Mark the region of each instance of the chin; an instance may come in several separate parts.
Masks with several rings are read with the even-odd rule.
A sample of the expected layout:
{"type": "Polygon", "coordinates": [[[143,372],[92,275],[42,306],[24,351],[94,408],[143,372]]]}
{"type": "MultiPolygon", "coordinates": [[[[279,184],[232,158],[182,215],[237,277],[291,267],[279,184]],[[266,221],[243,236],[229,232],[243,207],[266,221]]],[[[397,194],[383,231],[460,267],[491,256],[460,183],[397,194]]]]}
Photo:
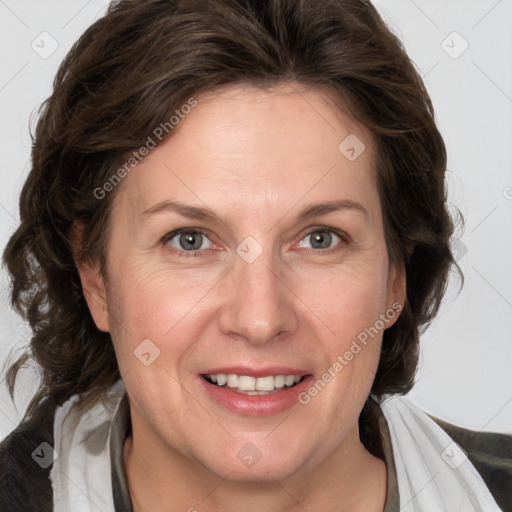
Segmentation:
{"type": "Polygon", "coordinates": [[[270,483],[275,484],[276,480],[279,481],[289,478],[299,470],[301,466],[300,464],[295,464],[290,461],[276,460],[264,462],[261,460],[251,467],[246,467],[241,463],[233,463],[213,468],[215,473],[221,477],[233,482],[246,483],[256,483],[265,484],[270,483]]]}
{"type": "Polygon", "coordinates": [[[203,460],[204,465],[223,478],[227,478],[232,481],[257,483],[256,482],[266,483],[288,478],[304,467],[305,462],[304,449],[297,446],[288,446],[283,443],[278,447],[272,446],[275,444],[267,441],[255,442],[244,440],[235,443],[233,449],[217,456],[215,460],[211,460],[211,452],[208,457],[209,461],[203,460]]]}

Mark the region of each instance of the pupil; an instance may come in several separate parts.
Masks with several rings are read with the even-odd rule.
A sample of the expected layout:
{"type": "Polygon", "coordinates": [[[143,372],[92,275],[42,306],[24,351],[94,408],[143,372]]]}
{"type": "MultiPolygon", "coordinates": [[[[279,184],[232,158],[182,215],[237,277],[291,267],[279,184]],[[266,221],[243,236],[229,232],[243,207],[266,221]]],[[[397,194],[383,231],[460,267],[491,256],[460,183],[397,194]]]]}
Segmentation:
{"type": "Polygon", "coordinates": [[[326,231],[319,231],[317,232],[312,237],[312,246],[316,248],[327,248],[330,246],[332,237],[330,233],[326,231]],[[314,246],[317,241],[321,245],[319,246],[314,246]]]}
{"type": "Polygon", "coordinates": [[[183,233],[180,237],[180,242],[181,246],[185,249],[192,250],[196,250],[200,248],[202,244],[202,234],[197,232],[195,233],[183,233]]]}

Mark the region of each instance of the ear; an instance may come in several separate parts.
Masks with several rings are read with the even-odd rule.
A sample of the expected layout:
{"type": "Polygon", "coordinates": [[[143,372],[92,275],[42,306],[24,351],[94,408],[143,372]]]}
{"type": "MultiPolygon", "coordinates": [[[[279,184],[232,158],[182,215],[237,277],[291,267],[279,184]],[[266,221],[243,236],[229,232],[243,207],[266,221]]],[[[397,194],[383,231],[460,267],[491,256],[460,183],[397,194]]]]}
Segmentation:
{"type": "MultiPolygon", "coordinates": [[[[406,273],[405,266],[397,267],[394,265],[390,264],[387,287],[387,297],[386,304],[387,310],[395,310],[397,313],[401,312],[404,306],[406,299],[406,273]]],[[[397,314],[388,326],[389,327],[394,324],[400,315],[397,314]]]]}
{"type": "Polygon", "coordinates": [[[89,310],[98,329],[102,331],[109,332],[106,288],[97,262],[87,261],[81,261],[79,257],[80,251],[82,244],[83,225],[80,223],[75,223],[72,228],[71,243],[74,261],[80,277],[82,288],[89,310]]]}

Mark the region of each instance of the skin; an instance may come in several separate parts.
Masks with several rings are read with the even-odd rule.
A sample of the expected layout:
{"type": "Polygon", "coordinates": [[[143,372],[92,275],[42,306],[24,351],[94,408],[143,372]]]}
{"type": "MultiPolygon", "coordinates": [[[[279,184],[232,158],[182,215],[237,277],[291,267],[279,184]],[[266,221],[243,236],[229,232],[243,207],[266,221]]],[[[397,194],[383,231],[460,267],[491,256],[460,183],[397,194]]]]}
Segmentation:
{"type": "Polygon", "coordinates": [[[197,374],[213,366],[245,364],[254,367],[277,364],[306,369],[319,379],[350,347],[353,340],[393,305],[404,301],[404,276],[389,264],[376,181],[375,152],[371,134],[333,106],[326,91],[305,89],[295,82],[263,90],[244,85],[198,96],[198,104],[169,138],[151,152],[120,184],[114,205],[107,261],[109,281],[106,287],[94,263],[81,264],[79,270],[89,307],[98,328],[110,332],[130,402],[133,436],[125,443],[124,460],[135,511],[165,510],[214,511],[269,511],[322,510],[383,511],[386,491],[386,464],[368,453],[360,441],[357,420],[371,388],[379,358],[382,333],[374,337],[308,405],[297,404],[282,413],[259,417],[233,413],[207,397],[197,374]],[[221,220],[214,222],[186,218],[170,211],[144,217],[140,213],[167,199],[212,209],[221,220]],[[298,222],[295,217],[306,205],[340,199],[358,201],[367,213],[347,208],[298,222]],[[179,234],[167,242],[164,235],[183,227],[206,230],[201,249],[192,257],[180,244],[179,234]],[[150,366],[143,365],[133,353],[142,340],[150,338],[161,354],[150,366]],[[263,247],[263,253],[252,263],[245,262],[235,249],[249,235],[263,247]],[[337,147],[351,133],[365,143],[367,149],[352,162],[337,147]],[[329,253],[315,245],[310,232],[329,228],[344,233],[345,239],[332,234],[329,253]],[[261,459],[248,469],[236,454],[249,441],[261,451],[261,459]]]}

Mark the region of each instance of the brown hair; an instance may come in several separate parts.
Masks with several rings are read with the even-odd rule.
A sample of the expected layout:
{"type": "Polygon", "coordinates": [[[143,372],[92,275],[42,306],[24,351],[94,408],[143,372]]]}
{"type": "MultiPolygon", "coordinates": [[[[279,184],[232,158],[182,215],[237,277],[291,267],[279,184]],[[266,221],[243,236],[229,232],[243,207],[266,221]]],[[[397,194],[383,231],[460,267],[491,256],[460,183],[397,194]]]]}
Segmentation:
{"type": "Polygon", "coordinates": [[[356,120],[369,128],[376,140],[378,180],[390,261],[406,271],[407,301],[397,322],[384,332],[381,358],[372,390],[373,395],[404,393],[411,388],[417,364],[419,334],[437,312],[446,287],[449,270],[454,261],[448,243],[454,227],[447,209],[445,188],[446,150],[435,122],[432,104],[422,81],[397,37],[389,30],[368,0],[121,0],[112,2],[106,15],[94,23],[75,44],[59,67],[51,96],[43,103],[33,139],[31,170],[20,197],[20,225],[9,241],[3,257],[12,278],[12,303],[34,330],[29,350],[8,369],[7,380],[12,395],[18,370],[32,357],[42,368],[41,386],[27,409],[27,414],[46,398],[60,404],[77,393],[86,404],[94,402],[120,377],[110,334],[97,330],[87,306],[71,250],[71,228],[75,221],[84,226],[80,259],[99,261],[104,273],[109,228],[109,212],[118,187],[101,200],[92,192],[106,183],[131,153],[145,144],[153,129],[168,120],[189,98],[220,87],[242,83],[266,88],[289,79],[313,87],[328,87],[356,120]]]}

